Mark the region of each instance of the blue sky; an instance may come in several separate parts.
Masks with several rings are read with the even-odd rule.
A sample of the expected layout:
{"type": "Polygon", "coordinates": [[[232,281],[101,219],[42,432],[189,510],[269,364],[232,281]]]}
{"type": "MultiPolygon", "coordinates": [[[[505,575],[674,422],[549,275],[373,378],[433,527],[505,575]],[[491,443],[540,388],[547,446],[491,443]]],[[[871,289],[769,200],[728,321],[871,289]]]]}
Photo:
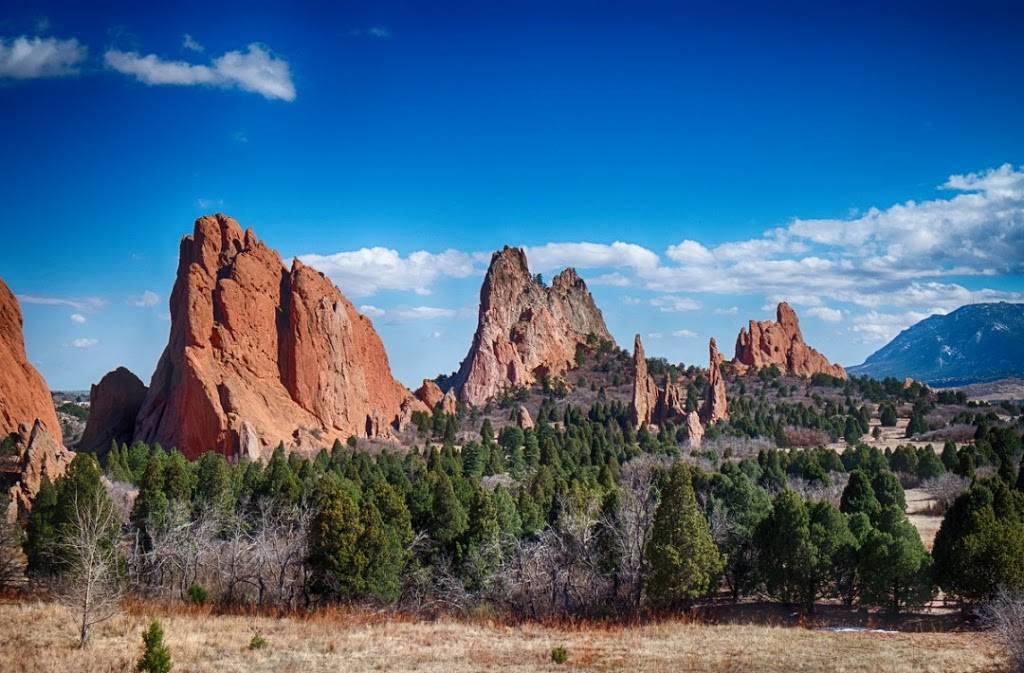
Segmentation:
{"type": "Polygon", "coordinates": [[[976,300],[1024,301],[1024,49],[1024,9],[1012,3],[861,4],[841,11],[818,3],[763,6],[668,3],[349,3],[345,6],[178,3],[153,10],[142,3],[14,3],[0,8],[0,110],[4,160],[0,162],[1,276],[22,300],[29,354],[54,389],[83,388],[122,363],[147,381],[164,346],[179,241],[201,213],[226,211],[287,257],[300,255],[326,271],[379,328],[396,374],[407,384],[457,368],[473,334],[479,285],[489,252],[505,244],[526,245],[531,265],[549,278],[564,264],[580,268],[621,345],[643,333],[649,354],[704,364],[708,337],[715,335],[728,351],[747,319],[768,317],[774,301],[788,298],[801,315],[807,339],[834,360],[853,365],[919,318],[976,300]]]}

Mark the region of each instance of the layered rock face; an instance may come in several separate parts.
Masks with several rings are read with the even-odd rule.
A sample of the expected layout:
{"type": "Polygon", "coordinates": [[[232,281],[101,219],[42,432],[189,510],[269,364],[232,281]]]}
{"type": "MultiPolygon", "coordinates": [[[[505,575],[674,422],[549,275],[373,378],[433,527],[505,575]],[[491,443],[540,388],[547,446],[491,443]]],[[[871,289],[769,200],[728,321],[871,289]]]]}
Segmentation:
{"type": "Polygon", "coordinates": [[[314,450],[350,436],[389,436],[411,408],[426,408],[392,377],[385,350],[369,319],[361,315],[325,276],[295,260],[288,270],[279,256],[231,218],[219,214],[198,219],[193,234],[182,239],[177,277],[170,300],[171,330],[169,342],[159,362],[136,420],[135,439],[177,448],[191,459],[210,449],[226,454],[259,457],[281,442],[293,450],[314,450]]]}
{"type": "Polygon", "coordinates": [[[784,373],[806,378],[821,373],[844,379],[848,377],[842,366],[830,363],[827,358],[804,342],[796,314],[787,303],[783,302],[777,306],[777,321],[750,321],[747,329],[741,329],[736,342],[734,362],[739,371],[755,370],[775,364],[784,373]]]}
{"type": "Polygon", "coordinates": [[[61,429],[47,384],[37,370],[29,363],[24,343],[22,314],[16,298],[4,281],[0,278],[0,438],[19,432],[19,427],[25,423],[30,428],[37,419],[42,421],[50,435],[59,446],[62,442],[61,429]]]}
{"type": "Polygon", "coordinates": [[[52,482],[64,473],[75,454],[65,448],[53,435],[42,421],[36,419],[31,426],[23,423],[19,426],[15,441],[15,459],[11,469],[4,470],[14,474],[14,483],[8,489],[7,521],[12,521],[27,516],[45,475],[52,482]]]}
{"type": "Polygon", "coordinates": [[[470,350],[455,377],[459,399],[470,405],[479,406],[508,386],[531,385],[541,376],[559,377],[575,366],[576,345],[586,342],[589,335],[612,341],[602,316],[584,282],[573,269],[566,269],[554,278],[551,287],[545,287],[530,274],[524,250],[506,247],[493,254],[481,291],[478,325],[470,350]]]}
{"type": "Polygon", "coordinates": [[[62,446],[61,430],[47,384],[35,368],[28,362],[23,335],[23,319],[18,302],[6,284],[0,279],[0,439],[12,439],[14,451],[9,455],[0,457],[0,470],[8,487],[9,500],[6,507],[5,516],[10,522],[27,514],[39,489],[44,475],[53,480],[62,475],[74,454],[62,446]]]}
{"type": "Polygon", "coordinates": [[[147,388],[138,377],[124,367],[120,367],[104,375],[98,384],[92,385],[90,392],[90,413],[84,432],[76,450],[94,453],[102,457],[109,451],[112,441],[119,444],[131,442],[133,437],[136,417],[146,397],[147,388]]]}
{"type": "Polygon", "coordinates": [[[721,368],[723,357],[717,347],[715,339],[711,338],[709,344],[709,372],[707,389],[699,418],[706,426],[729,418],[725,383],[721,368]]]}

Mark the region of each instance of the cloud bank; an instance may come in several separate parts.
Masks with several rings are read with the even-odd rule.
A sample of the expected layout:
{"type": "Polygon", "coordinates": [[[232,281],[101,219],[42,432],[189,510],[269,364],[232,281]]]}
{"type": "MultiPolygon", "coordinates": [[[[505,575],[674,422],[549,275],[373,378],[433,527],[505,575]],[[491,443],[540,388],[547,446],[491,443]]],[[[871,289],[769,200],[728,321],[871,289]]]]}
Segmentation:
{"type": "Polygon", "coordinates": [[[73,75],[79,72],[78,66],[86,57],[88,49],[74,38],[66,39],[21,36],[16,38],[0,38],[0,78],[27,79],[62,77],[73,75]]]}

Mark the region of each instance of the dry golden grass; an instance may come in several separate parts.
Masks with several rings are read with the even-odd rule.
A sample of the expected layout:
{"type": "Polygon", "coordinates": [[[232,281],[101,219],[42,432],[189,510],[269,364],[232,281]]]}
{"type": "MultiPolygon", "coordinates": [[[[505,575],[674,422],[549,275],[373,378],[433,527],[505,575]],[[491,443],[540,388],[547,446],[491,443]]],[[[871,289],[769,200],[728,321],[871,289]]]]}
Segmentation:
{"type": "Polygon", "coordinates": [[[44,602],[0,603],[0,668],[11,673],[130,672],[141,650],[140,632],[152,616],[162,620],[177,672],[284,673],[384,671],[453,673],[487,671],[518,673],[570,669],[580,671],[641,671],[658,672],[705,671],[810,672],[823,671],[881,673],[998,671],[1003,661],[986,635],[979,633],[840,633],[781,627],[728,625],[712,626],[673,621],[636,626],[511,626],[488,622],[429,621],[376,615],[357,611],[338,611],[309,618],[222,616],[150,606],[138,606],[97,628],[89,648],[78,651],[71,617],[63,607],[44,602]],[[255,627],[269,641],[266,649],[251,651],[247,648],[255,627]],[[564,666],[551,663],[551,648],[565,646],[570,658],[564,666]]]}
{"type": "Polygon", "coordinates": [[[931,513],[936,499],[924,489],[915,488],[905,490],[907,506],[908,519],[917,529],[926,548],[931,551],[935,538],[942,522],[942,516],[931,513]]]}

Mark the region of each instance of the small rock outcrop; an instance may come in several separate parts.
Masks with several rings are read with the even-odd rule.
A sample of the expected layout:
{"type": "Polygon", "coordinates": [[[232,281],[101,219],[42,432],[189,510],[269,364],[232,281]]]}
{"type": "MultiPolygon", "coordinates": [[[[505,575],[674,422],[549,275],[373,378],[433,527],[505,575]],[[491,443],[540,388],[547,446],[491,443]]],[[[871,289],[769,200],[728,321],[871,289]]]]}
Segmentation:
{"type": "Polygon", "coordinates": [[[80,451],[94,453],[101,457],[106,455],[113,441],[119,444],[131,442],[134,434],[135,419],[146,397],[146,387],[139,378],[126,368],[120,367],[104,375],[98,384],[92,384],[90,392],[90,412],[84,433],[76,448],[80,451]]]}
{"type": "Polygon", "coordinates": [[[13,458],[9,469],[5,464],[5,471],[13,475],[13,483],[8,490],[8,501],[6,515],[8,521],[22,519],[30,512],[32,504],[45,476],[54,481],[64,473],[75,454],[66,449],[53,435],[41,420],[36,419],[31,426],[22,423],[16,434],[14,456],[5,457],[5,461],[13,458]]]}
{"type": "Polygon", "coordinates": [[[258,240],[252,229],[244,231],[234,219],[220,214],[197,219],[193,234],[182,239],[178,271],[170,301],[171,329],[169,342],[157,366],[136,423],[135,439],[177,448],[191,459],[210,449],[232,456],[260,457],[282,441],[288,449],[312,451],[352,436],[388,437],[400,421],[402,404],[413,399],[411,393],[392,377],[386,352],[370,320],[361,314],[324,275],[296,260],[287,269],[277,253],[258,240]]]}
{"type": "Polygon", "coordinates": [[[456,415],[458,410],[458,402],[453,389],[449,389],[443,396],[440,403],[442,412],[448,415],[456,415]]]}
{"type": "Polygon", "coordinates": [[[711,338],[709,344],[709,371],[707,387],[701,412],[700,419],[706,426],[729,418],[725,382],[721,369],[723,358],[717,347],[715,339],[711,338]]]}
{"type": "Polygon", "coordinates": [[[830,363],[825,356],[804,342],[797,315],[786,302],[778,303],[776,321],[749,321],[748,328],[742,329],[737,338],[733,362],[740,373],[775,365],[785,374],[806,378],[821,373],[844,379],[848,377],[842,365],[830,363]]]}
{"type": "Polygon", "coordinates": [[[515,421],[518,427],[524,430],[535,427],[535,424],[526,406],[521,404],[516,409],[515,421]]]}
{"type": "Polygon", "coordinates": [[[572,268],[563,271],[554,278],[550,287],[546,287],[530,273],[524,251],[519,248],[506,247],[493,255],[481,289],[478,325],[471,347],[456,376],[455,384],[460,400],[472,406],[481,405],[507,387],[531,385],[543,376],[559,377],[575,366],[576,346],[586,343],[589,336],[612,340],[603,318],[584,282],[572,268]]]}
{"type": "Polygon", "coordinates": [[[425,404],[432,411],[443,399],[445,394],[434,380],[430,379],[424,379],[421,386],[414,393],[415,397],[425,404]]]}
{"type": "Polygon", "coordinates": [[[59,446],[62,442],[61,429],[47,383],[29,361],[25,347],[23,329],[23,318],[18,301],[4,281],[0,278],[0,439],[18,432],[21,425],[32,426],[37,419],[42,421],[50,435],[59,446]]]}
{"type": "Polygon", "coordinates": [[[700,421],[699,414],[695,411],[691,411],[686,414],[685,425],[687,432],[688,439],[690,447],[695,449],[700,447],[704,433],[704,428],[700,421]]]}

